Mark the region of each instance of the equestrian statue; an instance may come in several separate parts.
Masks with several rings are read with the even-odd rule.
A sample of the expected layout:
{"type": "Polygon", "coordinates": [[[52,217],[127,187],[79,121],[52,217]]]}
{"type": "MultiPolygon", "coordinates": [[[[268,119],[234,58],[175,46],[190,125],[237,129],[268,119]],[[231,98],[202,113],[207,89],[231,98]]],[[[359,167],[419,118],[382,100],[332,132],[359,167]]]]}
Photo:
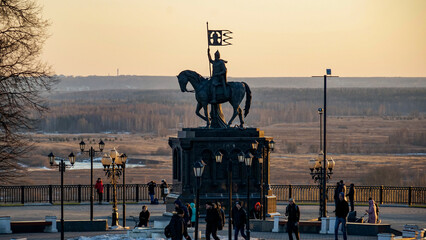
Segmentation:
{"type": "Polygon", "coordinates": [[[211,124],[212,119],[209,115],[208,108],[208,104],[211,104],[212,108],[212,118],[218,118],[223,119],[223,113],[220,104],[229,102],[233,108],[233,114],[228,123],[223,125],[213,126],[214,127],[230,127],[233,121],[238,114],[240,122],[239,128],[244,128],[244,118],[249,112],[252,97],[250,87],[244,82],[227,82],[227,70],[225,65],[226,61],[221,59],[219,51],[215,51],[215,58],[213,61],[210,55],[210,49],[208,49],[208,54],[209,60],[213,67],[213,73],[210,79],[202,77],[202,76],[194,71],[188,70],[183,71],[177,76],[180,88],[182,92],[189,92],[186,87],[189,81],[195,92],[195,97],[198,103],[195,111],[196,115],[206,121],[208,128],[212,127],[211,124]],[[244,112],[244,117],[240,106],[240,105],[245,96],[246,98],[244,112]],[[204,109],[204,115],[200,114],[200,109],[204,109]]]}

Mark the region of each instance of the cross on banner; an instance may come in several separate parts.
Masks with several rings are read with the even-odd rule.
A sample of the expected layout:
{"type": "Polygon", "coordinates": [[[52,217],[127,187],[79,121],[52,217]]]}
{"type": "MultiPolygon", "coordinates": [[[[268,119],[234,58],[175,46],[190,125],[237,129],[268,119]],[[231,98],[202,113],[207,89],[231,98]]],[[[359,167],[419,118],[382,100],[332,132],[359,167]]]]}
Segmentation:
{"type": "Polygon", "coordinates": [[[233,33],[232,32],[228,30],[208,30],[208,45],[211,46],[222,46],[233,45],[227,41],[232,39],[232,37],[228,35],[233,33]]]}

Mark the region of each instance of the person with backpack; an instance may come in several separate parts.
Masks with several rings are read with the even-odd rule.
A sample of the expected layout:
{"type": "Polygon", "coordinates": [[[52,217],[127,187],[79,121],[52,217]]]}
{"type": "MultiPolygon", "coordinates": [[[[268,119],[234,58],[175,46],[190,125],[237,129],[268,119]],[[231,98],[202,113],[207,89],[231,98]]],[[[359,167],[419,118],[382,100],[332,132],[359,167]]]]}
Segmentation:
{"type": "Polygon", "coordinates": [[[172,218],[169,223],[166,227],[164,232],[167,238],[171,238],[173,240],[181,240],[184,238],[187,240],[191,240],[190,236],[189,236],[187,231],[187,227],[183,219],[184,213],[182,209],[177,209],[176,213],[172,216],[172,218]]]}
{"type": "Polygon", "coordinates": [[[189,220],[187,224],[188,227],[194,226],[192,224],[192,220],[191,222],[193,211],[191,206],[188,202],[186,205],[186,207],[188,211],[189,216],[189,220]]]}
{"type": "Polygon", "coordinates": [[[213,203],[209,202],[207,202],[206,205],[206,215],[205,219],[206,223],[206,233],[205,231],[206,240],[210,240],[210,234],[215,240],[219,240],[219,239],[217,235],[218,226],[220,222],[220,218],[218,210],[214,207],[213,203]]]}
{"type": "Polygon", "coordinates": [[[293,198],[289,198],[289,205],[287,205],[285,215],[288,216],[287,226],[287,230],[288,234],[290,240],[294,240],[293,239],[292,233],[294,232],[295,235],[297,240],[300,240],[299,229],[300,211],[298,205],[296,205],[293,198]]]}

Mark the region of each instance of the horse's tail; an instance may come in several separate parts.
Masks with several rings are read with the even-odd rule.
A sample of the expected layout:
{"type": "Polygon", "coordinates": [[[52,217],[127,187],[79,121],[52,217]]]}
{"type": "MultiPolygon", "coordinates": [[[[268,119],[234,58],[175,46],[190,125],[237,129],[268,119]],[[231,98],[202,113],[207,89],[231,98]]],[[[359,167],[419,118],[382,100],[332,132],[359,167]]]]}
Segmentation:
{"type": "Polygon", "coordinates": [[[243,83],[245,87],[246,97],[246,101],[244,111],[244,116],[245,118],[248,114],[250,109],[251,104],[252,94],[250,89],[247,83],[243,82],[243,83]]]}

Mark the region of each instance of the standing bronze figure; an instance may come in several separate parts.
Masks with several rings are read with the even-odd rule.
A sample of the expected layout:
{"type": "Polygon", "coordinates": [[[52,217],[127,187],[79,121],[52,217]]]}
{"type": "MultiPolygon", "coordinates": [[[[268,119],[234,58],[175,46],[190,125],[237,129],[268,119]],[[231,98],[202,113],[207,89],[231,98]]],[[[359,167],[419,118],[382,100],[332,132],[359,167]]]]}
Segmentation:
{"type": "MultiPolygon", "coordinates": [[[[214,93],[212,89],[216,87],[211,83],[214,81],[210,81],[194,71],[186,70],[180,73],[177,77],[182,92],[188,92],[186,87],[189,81],[195,90],[195,97],[198,103],[196,109],[196,115],[206,121],[208,129],[211,125],[211,120],[208,111],[208,104],[219,104],[229,102],[233,108],[233,114],[227,125],[228,128],[237,115],[239,116],[241,129],[244,125],[244,119],[249,112],[252,97],[250,87],[244,82],[231,82],[227,83],[229,91],[219,87],[214,93]],[[240,105],[245,96],[246,98],[244,112],[244,118],[240,105]],[[204,116],[199,113],[202,107],[204,111],[204,116]],[[213,98],[217,101],[212,102],[213,98]]],[[[214,73],[212,77],[213,79],[214,73]]]]}

